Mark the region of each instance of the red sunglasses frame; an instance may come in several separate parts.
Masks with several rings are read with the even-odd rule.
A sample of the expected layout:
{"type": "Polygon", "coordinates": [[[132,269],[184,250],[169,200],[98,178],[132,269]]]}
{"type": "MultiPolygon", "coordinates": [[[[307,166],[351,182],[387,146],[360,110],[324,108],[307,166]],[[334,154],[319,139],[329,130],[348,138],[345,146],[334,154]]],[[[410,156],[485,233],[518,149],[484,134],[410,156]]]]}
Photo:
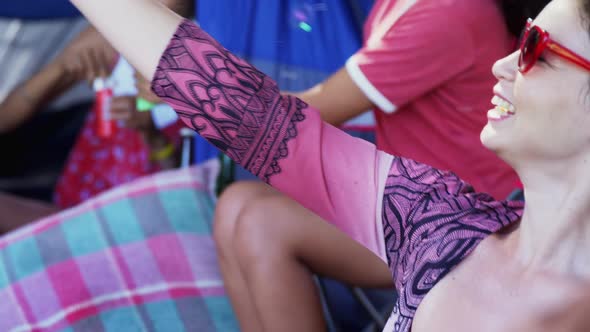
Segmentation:
{"type": "Polygon", "coordinates": [[[560,57],[590,72],[590,61],[579,55],[573,51],[551,39],[549,33],[539,27],[532,24],[533,20],[528,18],[520,45],[520,53],[518,65],[519,65],[519,71],[524,74],[530,70],[536,63],[538,59],[544,51],[548,50],[560,57]],[[527,43],[530,31],[534,29],[539,35],[539,39],[533,50],[528,52],[534,52],[531,59],[527,64],[525,61],[524,47],[527,43]]]}

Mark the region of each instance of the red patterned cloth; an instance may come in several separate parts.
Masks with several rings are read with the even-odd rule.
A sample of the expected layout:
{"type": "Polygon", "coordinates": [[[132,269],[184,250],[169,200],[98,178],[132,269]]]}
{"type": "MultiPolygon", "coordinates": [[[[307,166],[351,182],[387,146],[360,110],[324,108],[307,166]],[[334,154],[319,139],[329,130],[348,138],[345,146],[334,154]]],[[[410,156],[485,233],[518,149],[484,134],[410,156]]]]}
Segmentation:
{"type": "Polygon", "coordinates": [[[134,130],[120,127],[116,127],[114,134],[109,139],[100,139],[96,133],[96,120],[94,112],[90,112],[83,129],[70,155],[65,168],[57,184],[54,196],[54,200],[57,205],[63,208],[71,207],[115,186],[131,181],[145,175],[153,173],[156,169],[151,164],[149,160],[149,147],[140,134],[134,130]]]}

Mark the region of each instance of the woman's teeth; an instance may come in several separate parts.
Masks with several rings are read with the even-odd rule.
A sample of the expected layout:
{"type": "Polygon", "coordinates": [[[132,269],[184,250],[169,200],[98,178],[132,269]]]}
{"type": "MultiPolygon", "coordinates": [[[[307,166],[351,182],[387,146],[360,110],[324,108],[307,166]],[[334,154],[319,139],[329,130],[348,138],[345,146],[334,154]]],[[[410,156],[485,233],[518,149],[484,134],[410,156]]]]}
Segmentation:
{"type": "Polygon", "coordinates": [[[495,109],[496,110],[500,112],[504,115],[513,115],[515,112],[515,108],[512,104],[498,96],[494,96],[492,99],[492,104],[496,106],[495,109]]]}
{"type": "Polygon", "coordinates": [[[498,96],[494,96],[491,101],[495,108],[491,110],[487,113],[488,118],[492,120],[502,120],[510,117],[515,114],[515,107],[510,103],[502,98],[498,96]]]}

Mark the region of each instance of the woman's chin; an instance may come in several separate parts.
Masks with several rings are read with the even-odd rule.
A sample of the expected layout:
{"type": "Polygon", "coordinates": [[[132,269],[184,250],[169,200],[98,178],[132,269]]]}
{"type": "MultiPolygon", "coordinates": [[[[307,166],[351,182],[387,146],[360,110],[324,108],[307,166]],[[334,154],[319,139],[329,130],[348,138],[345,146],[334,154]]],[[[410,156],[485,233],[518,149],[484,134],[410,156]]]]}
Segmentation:
{"type": "Polygon", "coordinates": [[[497,153],[502,147],[504,139],[500,133],[488,123],[483,129],[480,135],[480,139],[483,145],[488,149],[492,151],[497,153]]]}

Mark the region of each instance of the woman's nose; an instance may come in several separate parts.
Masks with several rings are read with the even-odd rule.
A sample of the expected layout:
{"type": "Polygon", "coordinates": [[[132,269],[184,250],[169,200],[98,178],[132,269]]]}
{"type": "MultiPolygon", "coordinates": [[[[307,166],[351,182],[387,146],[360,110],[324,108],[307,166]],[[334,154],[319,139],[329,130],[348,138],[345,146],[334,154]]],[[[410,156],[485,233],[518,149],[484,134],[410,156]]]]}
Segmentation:
{"type": "Polygon", "coordinates": [[[518,69],[518,59],[520,51],[517,51],[495,62],[492,68],[492,72],[497,79],[500,80],[514,81],[516,77],[518,69]]]}

